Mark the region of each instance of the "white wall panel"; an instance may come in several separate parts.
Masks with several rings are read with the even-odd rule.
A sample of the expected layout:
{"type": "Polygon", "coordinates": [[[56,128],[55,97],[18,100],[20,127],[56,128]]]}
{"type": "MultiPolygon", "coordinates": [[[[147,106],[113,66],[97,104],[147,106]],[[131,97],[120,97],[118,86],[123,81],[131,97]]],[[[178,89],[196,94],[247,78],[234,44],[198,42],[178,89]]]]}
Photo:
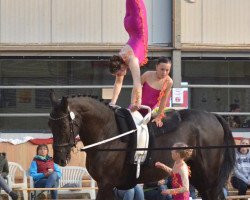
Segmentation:
{"type": "Polygon", "coordinates": [[[203,16],[203,31],[204,33],[203,38],[203,42],[206,43],[232,44],[250,44],[250,14],[249,10],[250,6],[250,1],[248,0],[204,0],[203,11],[204,9],[203,16]]]}
{"type": "MultiPolygon", "coordinates": [[[[123,44],[128,40],[128,35],[124,28],[125,4],[127,0],[0,0],[0,7],[1,11],[0,16],[0,42],[12,44],[21,43],[41,44],[66,43],[86,44],[93,43],[102,44],[100,43],[123,44]]],[[[148,15],[149,37],[149,44],[164,44],[171,43],[171,0],[145,0],[148,15]]]]}
{"type": "Polygon", "coordinates": [[[126,42],[128,39],[128,35],[124,27],[125,6],[126,3],[125,0],[106,0],[102,2],[102,41],[105,43],[117,43],[126,42]]]}
{"type": "Polygon", "coordinates": [[[52,42],[61,43],[61,42],[68,43],[101,43],[101,6],[102,4],[100,0],[52,0],[52,42]]]}
{"type": "Polygon", "coordinates": [[[50,11],[50,0],[22,0],[24,1],[18,0],[1,0],[0,11],[0,31],[1,29],[0,38],[0,42],[3,43],[46,43],[50,42],[50,18],[51,20],[50,11]]]}
{"type": "Polygon", "coordinates": [[[224,44],[229,45],[250,44],[250,14],[249,10],[250,6],[250,0],[196,0],[195,3],[191,3],[187,0],[182,0],[182,43],[188,43],[211,44],[222,45],[224,44]]]}
{"type": "Polygon", "coordinates": [[[197,0],[196,3],[191,3],[188,1],[182,0],[181,7],[181,42],[184,43],[202,43],[202,0],[197,0]]]}

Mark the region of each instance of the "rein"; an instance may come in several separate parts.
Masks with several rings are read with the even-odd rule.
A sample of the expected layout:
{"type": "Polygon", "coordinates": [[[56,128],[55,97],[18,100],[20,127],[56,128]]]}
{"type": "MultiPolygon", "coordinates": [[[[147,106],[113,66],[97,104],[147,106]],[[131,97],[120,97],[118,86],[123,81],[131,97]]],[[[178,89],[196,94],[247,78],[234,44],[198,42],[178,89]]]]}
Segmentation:
{"type": "MultiPolygon", "coordinates": [[[[70,147],[70,148],[74,146],[76,147],[76,142],[75,138],[76,136],[74,132],[73,125],[80,126],[73,120],[75,119],[75,115],[72,111],[70,112],[69,110],[69,113],[61,117],[55,118],[52,117],[50,113],[50,115],[49,118],[54,121],[56,121],[61,120],[70,116],[69,124],[70,126],[70,135],[69,142],[65,144],[58,145],[54,144],[54,150],[61,152],[63,152],[63,149],[59,150],[58,147],[70,147]],[[70,143],[71,135],[73,138],[74,144],[70,143]]],[[[88,145],[80,149],[80,151],[85,151],[87,149],[103,144],[114,140],[125,136],[135,132],[138,130],[136,129],[134,129],[132,130],[119,135],[113,137],[99,142],[93,143],[95,144],[88,145]]]]}
{"type": "Polygon", "coordinates": [[[117,136],[115,136],[111,138],[95,143],[90,145],[84,146],[86,147],[81,148],[81,151],[85,151],[85,150],[93,147],[96,146],[109,142],[114,140],[125,136],[132,133],[137,131],[137,129],[133,129],[133,130],[126,132],[117,136]]]}
{"type": "MultiPolygon", "coordinates": [[[[76,135],[75,135],[73,126],[75,125],[79,127],[79,125],[74,121],[75,117],[75,116],[74,112],[70,111],[69,107],[68,109],[68,113],[65,115],[61,117],[55,118],[50,115],[49,118],[54,121],[62,120],[63,119],[68,117],[69,116],[70,134],[69,140],[68,143],[57,145],[59,144],[53,144],[54,148],[54,150],[61,152],[63,152],[63,149],[59,149],[58,147],[68,147],[70,148],[74,146],[75,148],[76,146],[76,135]],[[73,143],[72,145],[71,141],[71,137],[72,137],[73,143]]],[[[113,137],[90,145],[85,146],[79,151],[84,151],[87,149],[103,144],[128,135],[137,131],[137,129],[134,129],[132,130],[119,135],[113,137]]],[[[149,121],[151,117],[151,110],[148,106],[144,108],[149,109],[149,113],[144,118],[144,123],[149,121]],[[149,118],[148,116],[149,114],[149,118]]],[[[64,151],[66,151],[65,148],[64,151]]]]}

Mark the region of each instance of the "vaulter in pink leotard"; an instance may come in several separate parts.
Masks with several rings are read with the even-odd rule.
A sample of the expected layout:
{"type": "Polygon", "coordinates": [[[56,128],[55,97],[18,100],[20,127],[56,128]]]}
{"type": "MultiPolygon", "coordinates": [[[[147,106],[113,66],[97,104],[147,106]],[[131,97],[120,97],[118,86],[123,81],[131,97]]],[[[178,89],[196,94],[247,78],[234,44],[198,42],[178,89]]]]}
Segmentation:
{"type": "MultiPolygon", "coordinates": [[[[157,106],[158,100],[161,90],[156,90],[158,89],[153,88],[146,82],[144,82],[142,89],[142,105],[146,105],[149,106],[152,110],[157,106]]],[[[144,116],[149,112],[145,109],[140,109],[139,112],[144,116]]]]}
{"type": "Polygon", "coordinates": [[[147,63],[147,57],[148,37],[147,14],[144,2],[144,0],[126,0],[126,14],[124,20],[124,26],[129,35],[129,39],[124,47],[119,51],[119,56],[115,56],[111,57],[110,70],[111,73],[116,76],[111,104],[111,105],[115,105],[121,90],[123,82],[124,76],[126,75],[127,69],[130,69],[133,80],[133,87],[131,95],[131,111],[139,109],[141,102],[141,96],[142,90],[140,78],[140,66],[141,66],[147,63]]]}
{"type": "Polygon", "coordinates": [[[161,91],[162,90],[159,90],[152,88],[146,81],[143,85],[142,90],[142,105],[146,105],[150,107],[152,109],[154,109],[158,102],[158,98],[161,91]]]}
{"type": "MultiPolygon", "coordinates": [[[[146,105],[150,107],[152,110],[158,106],[160,106],[159,105],[161,98],[161,90],[156,89],[152,87],[145,81],[142,88],[142,105],[146,105]]],[[[146,115],[148,111],[144,109],[142,109],[138,111],[144,116],[146,115]]]]}
{"type": "MultiPolygon", "coordinates": [[[[126,14],[124,20],[124,24],[125,28],[129,35],[129,39],[127,43],[132,49],[135,56],[138,58],[140,66],[141,66],[147,63],[147,59],[148,35],[147,14],[144,2],[144,0],[126,0],[126,14]]],[[[131,52],[127,52],[128,54],[131,52]]]]}

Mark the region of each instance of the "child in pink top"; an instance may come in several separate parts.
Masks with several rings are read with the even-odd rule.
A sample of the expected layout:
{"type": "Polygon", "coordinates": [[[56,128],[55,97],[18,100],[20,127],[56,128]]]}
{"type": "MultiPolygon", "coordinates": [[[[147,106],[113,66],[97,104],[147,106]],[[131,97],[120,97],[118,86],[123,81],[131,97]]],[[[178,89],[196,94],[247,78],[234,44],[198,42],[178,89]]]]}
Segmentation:
{"type": "MultiPolygon", "coordinates": [[[[189,200],[190,195],[189,194],[189,181],[190,171],[187,165],[184,160],[188,159],[192,154],[192,150],[188,149],[176,149],[178,150],[173,150],[171,151],[172,157],[175,162],[173,168],[171,168],[167,166],[160,162],[156,162],[155,165],[156,167],[161,169],[165,171],[172,176],[172,188],[174,189],[167,189],[163,191],[162,192],[163,195],[167,195],[170,194],[173,196],[173,200],[189,200]]],[[[177,143],[172,146],[174,147],[187,147],[187,145],[183,143],[177,143]]]]}
{"type": "Polygon", "coordinates": [[[141,104],[141,97],[142,89],[140,79],[140,66],[141,66],[147,63],[147,56],[148,38],[147,15],[144,0],[126,0],[126,14],[124,20],[124,24],[125,28],[129,35],[129,39],[125,46],[121,50],[118,56],[116,55],[111,57],[110,68],[110,72],[116,76],[111,104],[115,105],[121,90],[123,80],[128,68],[130,69],[132,75],[133,81],[133,88],[131,98],[131,102],[132,110],[138,110],[141,104]]]}

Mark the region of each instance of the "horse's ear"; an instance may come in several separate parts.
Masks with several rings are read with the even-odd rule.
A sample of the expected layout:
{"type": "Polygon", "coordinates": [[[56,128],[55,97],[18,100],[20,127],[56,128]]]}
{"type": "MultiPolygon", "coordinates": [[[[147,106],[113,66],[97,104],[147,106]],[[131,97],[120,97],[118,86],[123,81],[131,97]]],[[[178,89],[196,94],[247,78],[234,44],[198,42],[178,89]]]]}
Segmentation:
{"type": "Polygon", "coordinates": [[[54,106],[59,104],[59,100],[56,99],[55,94],[53,89],[50,89],[50,91],[49,95],[52,107],[54,107],[54,106]]]}
{"type": "Polygon", "coordinates": [[[63,96],[61,101],[61,105],[64,110],[66,111],[68,108],[68,99],[67,101],[68,97],[63,96]]]}

